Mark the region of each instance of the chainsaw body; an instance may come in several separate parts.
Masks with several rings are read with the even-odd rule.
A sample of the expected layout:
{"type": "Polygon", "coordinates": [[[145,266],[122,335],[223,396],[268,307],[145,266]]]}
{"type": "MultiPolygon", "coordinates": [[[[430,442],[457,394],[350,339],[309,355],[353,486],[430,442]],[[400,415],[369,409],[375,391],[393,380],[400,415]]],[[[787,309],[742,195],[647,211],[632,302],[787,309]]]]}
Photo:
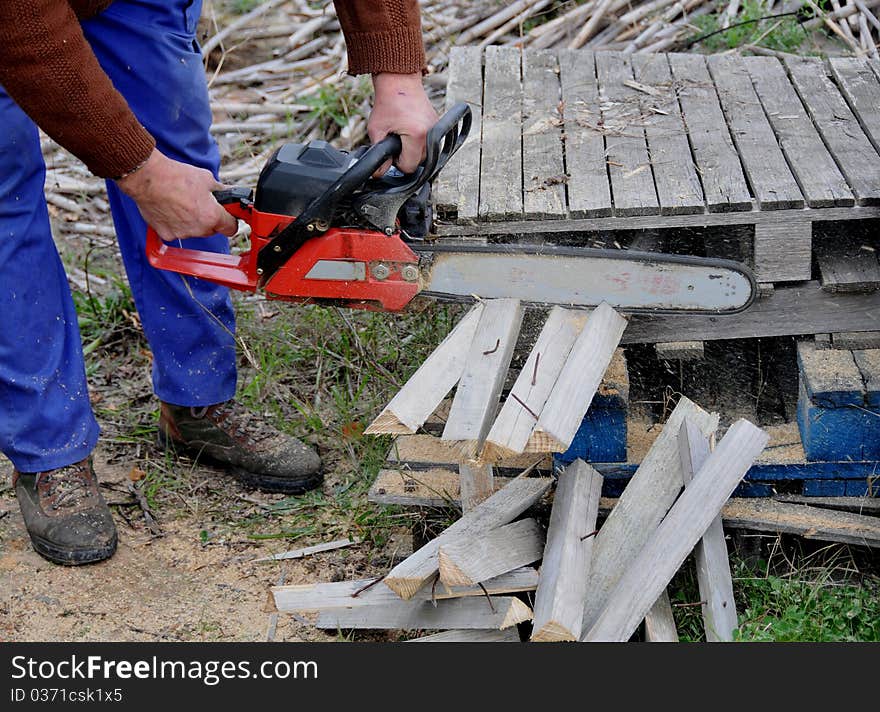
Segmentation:
{"type": "Polygon", "coordinates": [[[337,304],[350,307],[396,311],[403,309],[421,289],[418,257],[402,238],[423,239],[432,223],[429,204],[430,183],[466,138],[471,124],[471,109],[464,102],[451,108],[428,133],[425,161],[413,175],[403,175],[393,170],[378,180],[371,177],[376,170],[400,153],[400,137],[391,136],[363,151],[352,153],[339,150],[324,141],[285,144],[275,151],[261,172],[255,191],[241,187],[214,193],[229,213],[250,227],[250,248],[242,253],[225,255],[165,244],[150,227],[147,236],[147,255],[152,266],[211,281],[237,290],[254,292],[261,288],[269,299],[337,304]]]}

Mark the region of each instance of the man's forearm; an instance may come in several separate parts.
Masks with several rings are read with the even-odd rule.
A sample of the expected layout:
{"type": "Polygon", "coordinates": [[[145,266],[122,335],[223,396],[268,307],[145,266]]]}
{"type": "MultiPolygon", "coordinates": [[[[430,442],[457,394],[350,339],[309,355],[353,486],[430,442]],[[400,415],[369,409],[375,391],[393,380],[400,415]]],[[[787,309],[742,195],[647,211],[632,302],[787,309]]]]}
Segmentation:
{"type": "Polygon", "coordinates": [[[147,159],[155,146],[153,138],[140,124],[101,68],[83,35],[77,17],[66,0],[1,0],[0,5],[0,84],[29,116],[49,135],[83,161],[97,176],[113,178],[126,174],[147,159]]]}

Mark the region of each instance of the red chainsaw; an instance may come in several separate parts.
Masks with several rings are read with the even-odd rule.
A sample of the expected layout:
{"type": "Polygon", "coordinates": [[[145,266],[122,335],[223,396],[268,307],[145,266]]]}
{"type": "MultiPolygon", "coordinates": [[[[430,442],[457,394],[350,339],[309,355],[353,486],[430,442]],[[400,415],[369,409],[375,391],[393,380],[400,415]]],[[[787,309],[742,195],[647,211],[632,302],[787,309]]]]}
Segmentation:
{"type": "Polygon", "coordinates": [[[364,309],[400,311],[419,293],[439,299],[516,298],[528,303],[594,306],[602,302],[628,312],[690,312],[735,313],[748,307],[755,297],[755,279],[747,268],[736,262],[698,257],[541,244],[476,244],[446,239],[426,240],[432,227],[430,184],[468,137],[472,111],[461,102],[445,113],[427,135],[425,160],[413,174],[405,175],[393,170],[377,180],[373,173],[401,152],[400,137],[392,135],[366,149],[353,152],[340,151],[324,141],[285,144],[276,150],[261,172],[255,189],[234,188],[214,194],[227,211],[250,227],[250,249],[239,254],[218,254],[165,244],[150,227],[147,234],[147,254],[151,265],[251,293],[262,289],[268,299],[335,304],[364,309]]]}

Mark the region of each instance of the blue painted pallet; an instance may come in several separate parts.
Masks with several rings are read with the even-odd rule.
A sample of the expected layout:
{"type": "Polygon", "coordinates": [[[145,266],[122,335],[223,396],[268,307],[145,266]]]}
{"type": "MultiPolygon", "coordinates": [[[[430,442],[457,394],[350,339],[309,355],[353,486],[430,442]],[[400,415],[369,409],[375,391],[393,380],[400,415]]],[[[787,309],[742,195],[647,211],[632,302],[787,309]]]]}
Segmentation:
{"type": "Polygon", "coordinates": [[[824,407],[817,404],[809,395],[806,388],[802,382],[798,401],[797,418],[806,459],[812,461],[847,460],[880,460],[880,409],[859,405],[851,404],[834,407],[824,407]]]}

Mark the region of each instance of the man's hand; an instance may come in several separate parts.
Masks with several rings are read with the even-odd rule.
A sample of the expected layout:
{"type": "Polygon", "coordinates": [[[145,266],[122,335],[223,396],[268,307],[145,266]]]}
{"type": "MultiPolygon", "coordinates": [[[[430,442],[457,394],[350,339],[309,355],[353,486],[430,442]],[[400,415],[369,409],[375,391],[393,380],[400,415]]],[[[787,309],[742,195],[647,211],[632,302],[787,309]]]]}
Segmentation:
{"type": "Polygon", "coordinates": [[[145,164],[133,173],[117,181],[121,190],[135,200],[145,220],[158,234],[161,239],[168,241],[187,238],[208,236],[218,232],[228,236],[234,235],[237,230],[237,221],[214,198],[211,192],[225,187],[208,171],[175,161],[154,150],[145,164]]]}
{"type": "MultiPolygon", "coordinates": [[[[439,119],[423,88],[421,74],[403,74],[381,73],[373,75],[373,82],[375,94],[374,106],[368,121],[368,134],[372,143],[378,142],[390,133],[398,134],[402,141],[402,151],[395,164],[403,173],[413,173],[425,156],[425,141],[427,133],[439,119]]],[[[388,168],[390,164],[386,164],[375,174],[380,177],[388,168]]]]}

